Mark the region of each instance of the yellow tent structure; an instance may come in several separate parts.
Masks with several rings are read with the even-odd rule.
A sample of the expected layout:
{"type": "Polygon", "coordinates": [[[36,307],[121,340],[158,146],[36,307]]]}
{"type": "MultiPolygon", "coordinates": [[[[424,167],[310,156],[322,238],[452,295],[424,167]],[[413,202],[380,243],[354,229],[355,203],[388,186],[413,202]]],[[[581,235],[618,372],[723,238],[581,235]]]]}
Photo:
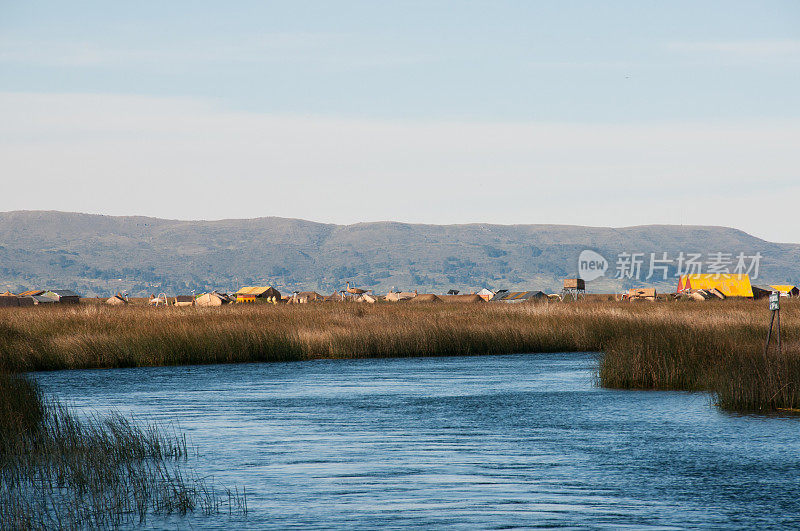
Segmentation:
{"type": "Polygon", "coordinates": [[[249,286],[242,288],[235,293],[236,301],[240,303],[243,302],[254,302],[258,299],[265,299],[278,302],[281,300],[281,295],[279,291],[270,286],[249,286]]]}
{"type": "Polygon", "coordinates": [[[753,298],[753,291],[748,274],[691,274],[680,276],[677,291],[680,292],[690,290],[709,290],[716,289],[727,297],[744,297],[753,298]]]}
{"type": "Polygon", "coordinates": [[[783,296],[797,296],[800,294],[800,290],[797,286],[791,285],[771,285],[770,287],[774,289],[779,292],[783,296]]]}

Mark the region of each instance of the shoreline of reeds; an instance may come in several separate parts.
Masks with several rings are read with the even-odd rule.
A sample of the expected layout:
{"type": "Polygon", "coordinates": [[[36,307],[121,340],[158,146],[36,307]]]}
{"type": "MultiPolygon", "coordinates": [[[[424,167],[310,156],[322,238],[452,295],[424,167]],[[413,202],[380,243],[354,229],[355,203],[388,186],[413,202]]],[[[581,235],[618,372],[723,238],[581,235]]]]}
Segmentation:
{"type": "Polygon", "coordinates": [[[144,524],[149,520],[197,512],[208,516],[219,514],[224,509],[232,513],[247,514],[246,495],[219,489],[212,481],[199,477],[185,466],[189,451],[185,437],[167,433],[160,426],[141,427],[126,418],[116,414],[101,418],[78,419],[58,401],[44,397],[36,384],[23,375],[0,374],[0,529],[88,529],[128,527],[144,524]]]}
{"type": "Polygon", "coordinates": [[[770,315],[763,301],[725,301],[699,303],[688,301],[649,303],[596,302],[520,304],[383,304],[335,303],[296,305],[231,305],[219,308],[153,308],[133,305],[120,307],[90,305],[56,308],[24,308],[0,313],[0,366],[8,371],[21,372],[45,370],[304,360],[324,358],[434,356],[583,351],[603,352],[597,372],[601,386],[626,389],[668,389],[712,392],[721,408],[739,411],[769,411],[800,408],[800,301],[784,301],[782,313],[783,351],[779,357],[773,350],[765,356],[762,348],[770,315]]]}

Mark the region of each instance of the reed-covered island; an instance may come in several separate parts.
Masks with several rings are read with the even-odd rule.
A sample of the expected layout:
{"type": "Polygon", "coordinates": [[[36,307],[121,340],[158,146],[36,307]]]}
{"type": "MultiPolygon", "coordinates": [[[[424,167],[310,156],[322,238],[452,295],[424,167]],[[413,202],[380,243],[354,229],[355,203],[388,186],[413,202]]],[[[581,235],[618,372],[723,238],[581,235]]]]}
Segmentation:
{"type": "Polygon", "coordinates": [[[598,378],[600,385],[613,388],[694,390],[713,392],[720,407],[728,410],[765,412],[800,408],[800,304],[796,301],[782,301],[782,353],[778,354],[774,345],[766,355],[763,350],[769,314],[764,301],[730,300],[699,303],[688,301],[649,303],[602,302],[495,304],[472,305],[409,303],[367,305],[355,303],[291,305],[230,305],[217,308],[84,305],[48,308],[36,307],[0,312],[0,356],[5,372],[193,364],[284,361],[333,358],[471,355],[533,352],[599,351],[598,378]]]}

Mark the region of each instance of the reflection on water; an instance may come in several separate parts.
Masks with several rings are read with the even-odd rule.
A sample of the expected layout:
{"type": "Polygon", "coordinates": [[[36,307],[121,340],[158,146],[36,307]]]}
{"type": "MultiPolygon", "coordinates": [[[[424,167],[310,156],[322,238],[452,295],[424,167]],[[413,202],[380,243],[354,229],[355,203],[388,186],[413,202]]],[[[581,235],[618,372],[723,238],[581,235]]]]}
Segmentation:
{"type": "Polygon", "coordinates": [[[221,484],[246,486],[250,513],[245,520],[193,517],[167,522],[201,528],[421,527],[498,528],[539,526],[602,527],[774,527],[800,525],[800,421],[795,419],[734,416],[717,411],[705,394],[612,391],[594,386],[592,354],[536,354],[503,356],[357,360],[55,372],[36,375],[46,392],[59,396],[82,414],[116,409],[146,420],[175,421],[202,453],[194,462],[200,474],[214,476],[221,484]]]}

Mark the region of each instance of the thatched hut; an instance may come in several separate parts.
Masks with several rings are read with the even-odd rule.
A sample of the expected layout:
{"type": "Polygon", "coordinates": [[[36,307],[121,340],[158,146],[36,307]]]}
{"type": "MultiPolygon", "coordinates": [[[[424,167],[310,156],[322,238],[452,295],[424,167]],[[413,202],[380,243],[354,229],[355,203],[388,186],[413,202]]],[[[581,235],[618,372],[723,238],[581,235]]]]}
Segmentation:
{"type": "Polygon", "coordinates": [[[706,291],[701,289],[691,290],[682,292],[686,293],[689,299],[697,301],[706,301],[710,299],[712,295],[706,291]]]}
{"type": "Polygon", "coordinates": [[[385,296],[385,300],[391,302],[396,302],[413,299],[418,294],[414,292],[390,292],[385,296]]]}
{"type": "Polygon", "coordinates": [[[314,291],[304,291],[302,292],[296,292],[292,294],[292,296],[287,299],[287,302],[294,304],[302,304],[314,302],[322,302],[326,300],[326,297],[314,291]]]}
{"type": "Polygon", "coordinates": [[[627,299],[630,301],[648,301],[655,302],[657,299],[657,292],[655,288],[631,288],[627,294],[627,299]]]}
{"type": "Polygon", "coordinates": [[[215,292],[211,292],[209,293],[205,293],[199,296],[195,299],[195,303],[197,306],[208,307],[218,307],[232,302],[228,295],[215,292]]]}
{"type": "Polygon", "coordinates": [[[442,299],[438,296],[434,294],[418,294],[417,296],[409,300],[409,302],[418,303],[441,303],[442,299]]]}
{"type": "Polygon", "coordinates": [[[485,303],[486,301],[480,296],[476,294],[464,294],[462,295],[443,295],[438,297],[444,302],[453,303],[485,303]]]}
{"type": "Polygon", "coordinates": [[[183,307],[190,306],[194,306],[195,302],[195,297],[190,295],[179,295],[175,297],[174,306],[183,307]]]}
{"type": "Polygon", "coordinates": [[[120,294],[116,294],[105,301],[106,304],[115,306],[119,306],[128,304],[128,301],[120,294]]]}

